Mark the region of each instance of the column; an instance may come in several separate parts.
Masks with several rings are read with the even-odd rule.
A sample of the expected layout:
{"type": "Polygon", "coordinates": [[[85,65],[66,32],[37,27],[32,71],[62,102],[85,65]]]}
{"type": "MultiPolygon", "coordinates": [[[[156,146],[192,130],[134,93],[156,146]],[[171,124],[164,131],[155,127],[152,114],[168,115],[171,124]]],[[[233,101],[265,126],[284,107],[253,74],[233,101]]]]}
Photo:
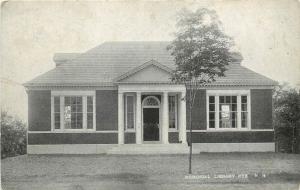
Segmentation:
{"type": "Polygon", "coordinates": [[[124,144],[124,94],[120,92],[118,94],[118,144],[124,144]]]}
{"type": "Polygon", "coordinates": [[[168,102],[168,92],[164,92],[163,95],[163,106],[162,111],[163,109],[162,120],[162,142],[163,144],[167,144],[169,143],[168,138],[169,121],[169,115],[168,111],[169,113],[168,102]]]}
{"type": "Polygon", "coordinates": [[[141,92],[137,92],[136,95],[136,144],[141,144],[142,142],[142,137],[141,120],[141,92]]]}
{"type": "Polygon", "coordinates": [[[185,101],[186,92],[182,92],[180,95],[179,102],[179,119],[180,117],[179,122],[179,140],[184,144],[188,143],[187,142],[186,137],[186,99],[185,101]]]}

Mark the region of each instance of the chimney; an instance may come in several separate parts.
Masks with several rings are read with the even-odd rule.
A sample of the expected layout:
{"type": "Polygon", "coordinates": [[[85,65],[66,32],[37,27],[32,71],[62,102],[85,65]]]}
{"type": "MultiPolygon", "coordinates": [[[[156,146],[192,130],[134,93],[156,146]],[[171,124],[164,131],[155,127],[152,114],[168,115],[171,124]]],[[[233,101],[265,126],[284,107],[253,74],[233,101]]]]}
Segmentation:
{"type": "Polygon", "coordinates": [[[55,53],[53,59],[56,64],[56,66],[62,65],[63,64],[70,60],[74,59],[75,58],[81,54],[79,53],[55,53]]]}
{"type": "Polygon", "coordinates": [[[231,63],[240,64],[242,62],[243,58],[242,54],[238,52],[231,52],[230,55],[231,53],[230,57],[231,55],[231,62],[230,60],[231,63]]]}

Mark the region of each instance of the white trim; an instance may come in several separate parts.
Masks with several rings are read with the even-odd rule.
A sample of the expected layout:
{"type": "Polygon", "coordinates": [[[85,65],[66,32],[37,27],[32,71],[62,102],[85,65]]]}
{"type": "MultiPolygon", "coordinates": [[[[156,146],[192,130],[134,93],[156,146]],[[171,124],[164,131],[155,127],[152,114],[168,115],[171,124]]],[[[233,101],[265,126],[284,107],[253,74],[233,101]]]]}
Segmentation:
{"type": "Polygon", "coordinates": [[[273,142],[269,142],[267,143],[193,143],[193,152],[194,154],[198,154],[202,152],[275,152],[275,143],[273,142]]]}
{"type": "Polygon", "coordinates": [[[251,98],[250,94],[250,90],[230,90],[226,89],[228,90],[207,90],[206,93],[206,108],[207,120],[206,127],[208,131],[244,131],[251,130],[251,117],[250,112],[251,114],[251,109],[250,98],[251,98]],[[237,98],[237,128],[220,128],[219,125],[219,96],[236,96],[237,98]],[[248,113],[247,128],[241,128],[241,96],[247,96],[247,111],[248,113]],[[209,96],[214,96],[215,98],[215,128],[209,128],[209,96]]]}
{"type": "Polygon", "coordinates": [[[162,112],[163,110],[162,117],[162,126],[161,124],[162,132],[162,143],[164,144],[168,144],[169,142],[169,138],[168,140],[169,134],[168,136],[169,128],[169,103],[168,98],[169,100],[169,96],[168,92],[164,92],[163,94],[162,101],[162,112]]]}
{"type": "MultiPolygon", "coordinates": [[[[118,90],[118,86],[117,85],[129,84],[129,82],[125,83],[119,83],[116,85],[112,83],[106,84],[47,84],[33,85],[27,84],[29,85],[24,85],[27,91],[28,90],[78,90],[118,90]]],[[[206,90],[213,89],[219,89],[217,90],[223,89],[225,90],[229,88],[234,89],[274,89],[275,86],[278,86],[276,85],[238,85],[240,84],[232,85],[218,85],[214,84],[212,85],[208,85],[198,88],[201,89],[208,89],[206,90]]],[[[149,81],[150,82],[142,82],[145,84],[151,84],[155,85],[160,84],[165,84],[165,83],[149,81]]],[[[170,81],[168,84],[173,85],[174,83],[170,81]]]]}
{"type": "MultiPolygon", "coordinates": [[[[237,127],[238,129],[242,129],[241,126],[241,113],[242,115],[241,110],[241,97],[239,94],[237,97],[237,127]]],[[[248,125],[247,128],[249,127],[248,125]]]]}
{"type": "Polygon", "coordinates": [[[247,126],[248,124],[247,128],[251,130],[251,101],[250,92],[247,96],[247,106],[248,118],[247,123],[248,121],[247,126]]]}
{"type": "Polygon", "coordinates": [[[126,92],[132,92],[151,93],[155,93],[170,92],[168,93],[174,92],[176,93],[186,91],[186,89],[184,85],[178,84],[172,84],[174,85],[166,84],[120,84],[119,87],[119,93],[121,92],[125,93],[126,92]]]}
{"type": "Polygon", "coordinates": [[[207,129],[205,130],[192,130],[192,132],[251,132],[266,131],[274,131],[274,129],[247,129],[239,130],[233,129],[229,130],[231,129],[223,130],[207,129]]]}
{"type": "Polygon", "coordinates": [[[131,76],[151,66],[155,66],[160,69],[170,74],[172,74],[172,69],[164,65],[163,65],[156,61],[152,59],[152,60],[149,61],[145,63],[130,70],[124,74],[121,75],[114,79],[112,80],[115,81],[117,83],[121,82],[120,81],[130,77],[131,76]]]}
{"type": "Polygon", "coordinates": [[[51,130],[55,132],[57,131],[66,133],[69,132],[75,132],[96,131],[96,95],[95,91],[51,91],[51,130]],[[83,123],[83,128],[81,129],[65,129],[64,122],[64,111],[65,107],[64,102],[65,96],[78,96],[82,97],[82,101],[83,123]],[[87,96],[92,96],[93,98],[93,129],[87,129],[87,96]],[[55,129],[54,118],[54,97],[56,96],[60,97],[60,129],[55,129]]]}
{"type": "MultiPolygon", "coordinates": [[[[149,146],[149,144],[143,145],[128,145],[108,144],[56,144],[54,145],[27,145],[27,154],[114,154],[112,153],[121,154],[170,154],[178,154],[182,153],[186,154],[188,151],[188,147],[176,144],[169,144],[164,146],[159,144],[149,146]]],[[[193,154],[198,154],[202,152],[275,152],[275,143],[273,142],[268,143],[193,143],[193,154]]]]}
{"type": "Polygon", "coordinates": [[[93,96],[93,128],[96,132],[97,127],[96,126],[96,96],[97,95],[93,96]]]}
{"type": "Polygon", "coordinates": [[[59,96],[60,98],[60,129],[55,129],[54,127],[54,131],[59,130],[65,131],[64,130],[64,96],[59,96]]]}
{"type": "Polygon", "coordinates": [[[186,130],[186,99],[185,101],[186,92],[184,91],[185,92],[181,92],[179,96],[179,103],[180,107],[179,114],[180,112],[179,121],[180,121],[179,124],[179,141],[183,142],[181,143],[183,144],[187,144],[186,135],[187,135],[186,130]]]}
{"type": "MultiPolygon", "coordinates": [[[[149,96],[145,97],[143,101],[141,103],[141,136],[142,136],[141,138],[143,143],[160,143],[162,140],[162,130],[161,113],[161,101],[159,101],[159,99],[155,96],[149,96]],[[145,109],[150,108],[157,108],[159,111],[159,121],[158,125],[159,129],[159,140],[157,141],[145,141],[144,138],[144,118],[143,120],[144,114],[144,107],[145,109]],[[158,103],[158,105],[156,106],[144,106],[144,102],[148,99],[150,98],[154,98],[158,103]]],[[[137,93],[139,93],[138,91],[137,93]]]]}
{"type": "Polygon", "coordinates": [[[160,104],[161,104],[159,100],[156,96],[148,96],[145,98],[144,99],[142,102],[142,108],[160,108],[160,104]],[[154,98],[158,103],[158,105],[144,105],[144,103],[147,99],[151,99],[149,98],[154,98]]]}
{"type": "Polygon", "coordinates": [[[117,147],[119,145],[115,144],[57,144],[55,145],[27,145],[27,154],[104,154],[106,153],[113,148],[117,147]]]}
{"type": "Polygon", "coordinates": [[[87,130],[87,96],[85,95],[86,96],[82,96],[82,107],[83,111],[82,109],[83,113],[83,122],[82,120],[83,124],[82,122],[83,126],[83,129],[86,130],[87,130]]]}
{"type": "MultiPolygon", "coordinates": [[[[175,128],[169,128],[168,131],[171,132],[176,132],[180,131],[178,129],[178,94],[170,94],[169,93],[168,98],[171,96],[175,97],[174,98],[175,104],[175,128]]],[[[168,103],[169,105],[169,102],[168,103]]]]}
{"type": "Polygon", "coordinates": [[[124,144],[124,93],[120,92],[118,94],[118,144],[124,144]]]}
{"type": "MultiPolygon", "coordinates": [[[[218,129],[219,127],[219,95],[216,95],[215,98],[215,128],[218,129]]],[[[209,127],[208,129],[210,129],[209,127]]]]}
{"type": "Polygon", "coordinates": [[[238,85],[210,85],[199,87],[199,89],[214,90],[228,90],[229,88],[235,90],[243,90],[260,89],[275,89],[273,88],[277,85],[240,85],[236,84],[238,85]]]}
{"type": "Polygon", "coordinates": [[[125,132],[135,132],[136,128],[136,124],[135,119],[136,121],[135,116],[136,118],[135,103],[135,98],[134,94],[130,93],[126,93],[125,96],[125,132]],[[129,96],[133,97],[133,106],[132,104],[133,108],[133,128],[128,129],[127,122],[128,117],[127,116],[128,112],[127,114],[127,105],[128,107],[127,101],[127,97],[129,97],[129,96]]]}
{"type": "Polygon", "coordinates": [[[81,90],[75,91],[64,90],[60,91],[51,91],[51,96],[95,96],[95,91],[85,91],[81,90]]]}
{"type": "Polygon", "coordinates": [[[136,116],[135,120],[136,124],[136,144],[142,144],[142,114],[141,116],[142,112],[141,98],[141,94],[142,93],[138,92],[136,94],[136,109],[135,107],[136,112],[136,116]]]}
{"type": "Polygon", "coordinates": [[[54,96],[51,96],[51,131],[54,131],[55,125],[54,120],[55,122],[54,109],[54,96]]]}
{"type": "Polygon", "coordinates": [[[218,96],[227,95],[248,95],[250,94],[250,90],[241,90],[233,89],[235,90],[230,90],[226,89],[228,90],[208,90],[205,92],[209,95],[220,95],[218,96]]]}
{"type": "Polygon", "coordinates": [[[43,133],[118,133],[118,131],[114,130],[98,131],[90,131],[92,130],[84,131],[71,131],[67,130],[69,131],[28,131],[28,133],[33,133],[31,134],[38,133],[36,134],[43,133]]]}

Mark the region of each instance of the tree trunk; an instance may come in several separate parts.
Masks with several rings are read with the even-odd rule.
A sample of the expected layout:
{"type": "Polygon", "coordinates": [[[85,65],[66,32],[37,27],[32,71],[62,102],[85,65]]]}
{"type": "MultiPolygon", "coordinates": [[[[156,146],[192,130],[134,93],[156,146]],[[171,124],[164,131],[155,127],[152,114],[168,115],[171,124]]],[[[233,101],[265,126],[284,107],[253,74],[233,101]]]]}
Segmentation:
{"type": "Polygon", "coordinates": [[[190,136],[189,145],[190,145],[189,160],[189,174],[192,174],[192,106],[190,106],[189,110],[190,108],[189,122],[190,132],[189,130],[190,136]]]}

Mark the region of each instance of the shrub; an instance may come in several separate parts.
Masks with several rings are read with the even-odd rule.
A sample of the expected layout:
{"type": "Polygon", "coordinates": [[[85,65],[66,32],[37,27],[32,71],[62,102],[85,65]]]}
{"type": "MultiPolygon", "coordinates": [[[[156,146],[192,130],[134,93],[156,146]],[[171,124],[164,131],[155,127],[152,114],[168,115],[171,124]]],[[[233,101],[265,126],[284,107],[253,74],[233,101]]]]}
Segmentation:
{"type": "Polygon", "coordinates": [[[274,96],[274,116],[275,131],[277,146],[277,150],[285,152],[299,153],[300,140],[299,136],[300,126],[300,91],[294,88],[289,87],[286,83],[277,87],[274,96]]]}
{"type": "Polygon", "coordinates": [[[1,157],[2,159],[8,157],[19,155],[26,154],[26,146],[27,142],[26,133],[26,126],[24,122],[7,114],[7,112],[3,111],[1,111],[1,157]]]}

